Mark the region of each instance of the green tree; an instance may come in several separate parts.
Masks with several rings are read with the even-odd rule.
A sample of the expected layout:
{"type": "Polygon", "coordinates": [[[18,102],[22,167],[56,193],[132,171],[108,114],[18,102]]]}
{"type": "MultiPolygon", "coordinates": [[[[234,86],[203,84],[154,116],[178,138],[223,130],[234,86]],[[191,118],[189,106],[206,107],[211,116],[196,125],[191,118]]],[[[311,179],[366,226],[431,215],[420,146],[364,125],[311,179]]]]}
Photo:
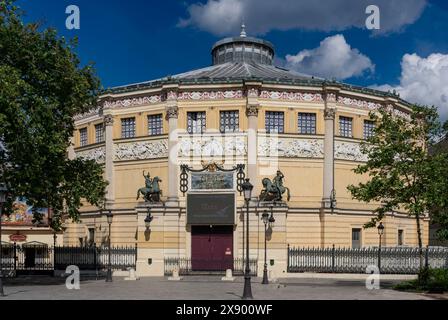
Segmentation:
{"type": "MultiPolygon", "coordinates": [[[[98,206],[102,205],[107,184],[104,180],[101,166],[92,161],[68,159],[67,152],[74,129],[74,115],[88,111],[95,106],[100,84],[91,65],[81,67],[80,62],[75,52],[76,40],[68,41],[58,36],[55,30],[43,28],[40,24],[34,23],[26,24],[22,22],[23,13],[15,6],[13,0],[0,0],[0,142],[3,146],[0,150],[0,181],[7,183],[12,199],[18,196],[27,198],[28,204],[38,208],[51,208],[54,214],[53,227],[59,230],[63,213],[67,213],[72,220],[79,221],[79,209],[83,200],[98,206]]],[[[35,220],[42,219],[35,212],[35,220]]]]}
{"type": "Polygon", "coordinates": [[[374,210],[375,216],[363,227],[368,228],[375,227],[386,213],[396,211],[405,211],[411,216],[415,218],[418,242],[420,250],[420,266],[423,266],[422,243],[422,230],[421,221],[430,211],[434,206],[447,207],[447,192],[448,183],[446,172],[443,176],[439,173],[447,168],[446,156],[430,154],[428,150],[443,132],[436,109],[417,105],[413,109],[409,119],[396,115],[385,109],[381,109],[377,112],[371,112],[370,117],[375,121],[376,125],[373,136],[361,144],[361,151],[368,156],[368,161],[353,170],[358,174],[368,174],[369,178],[368,182],[347,186],[353,198],[365,202],[377,202],[381,204],[374,210]]]}

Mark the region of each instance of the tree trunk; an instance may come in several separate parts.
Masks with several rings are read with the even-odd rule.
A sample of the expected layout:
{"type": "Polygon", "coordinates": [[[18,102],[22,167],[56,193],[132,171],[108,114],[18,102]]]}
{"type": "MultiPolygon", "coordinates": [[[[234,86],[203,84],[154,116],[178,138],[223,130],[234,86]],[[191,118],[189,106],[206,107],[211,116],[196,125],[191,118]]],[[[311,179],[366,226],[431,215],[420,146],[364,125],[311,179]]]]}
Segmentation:
{"type": "Polygon", "coordinates": [[[418,237],[419,255],[420,260],[419,263],[420,263],[419,267],[420,271],[423,270],[423,250],[421,230],[420,218],[420,214],[416,214],[417,233],[418,237]]]}

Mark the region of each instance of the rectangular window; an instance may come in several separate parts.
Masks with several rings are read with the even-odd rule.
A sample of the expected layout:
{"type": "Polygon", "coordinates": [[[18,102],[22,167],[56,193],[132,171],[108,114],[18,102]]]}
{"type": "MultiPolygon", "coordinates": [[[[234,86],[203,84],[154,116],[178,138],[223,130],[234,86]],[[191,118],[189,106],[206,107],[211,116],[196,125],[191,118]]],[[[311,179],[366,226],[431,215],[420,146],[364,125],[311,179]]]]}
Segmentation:
{"type": "Polygon", "coordinates": [[[80,136],[80,144],[81,148],[82,146],[86,146],[88,142],[88,139],[87,128],[84,128],[79,130],[80,136]]]}
{"type": "Polygon", "coordinates": [[[404,244],[404,239],[403,234],[404,236],[404,231],[400,229],[398,231],[398,245],[401,246],[404,244]]]}
{"type": "Polygon", "coordinates": [[[89,238],[89,245],[92,246],[95,242],[95,228],[88,228],[89,238]]]}
{"type": "Polygon", "coordinates": [[[149,115],[148,118],[148,135],[161,135],[163,132],[163,127],[162,114],[159,114],[155,115],[149,115]]]}
{"type": "Polygon", "coordinates": [[[121,137],[124,138],[131,138],[135,137],[135,118],[124,118],[126,119],[121,119],[121,137]]]}
{"type": "Polygon", "coordinates": [[[373,136],[374,133],[375,123],[374,121],[366,120],[364,122],[364,139],[368,139],[373,136]]]}
{"type": "Polygon", "coordinates": [[[239,112],[237,111],[221,111],[220,114],[220,129],[221,133],[230,132],[235,132],[239,131],[239,112]]]}
{"type": "Polygon", "coordinates": [[[265,128],[267,133],[284,133],[284,113],[282,112],[278,112],[266,111],[265,118],[265,128]]]}
{"type": "Polygon", "coordinates": [[[205,132],[206,130],[206,112],[187,112],[187,130],[189,134],[201,134],[205,132]]]}
{"type": "Polygon", "coordinates": [[[355,229],[352,229],[352,248],[356,249],[357,248],[361,248],[361,229],[357,228],[353,228],[355,229]]]}
{"type": "Polygon", "coordinates": [[[339,119],[340,132],[340,136],[345,137],[352,137],[352,118],[340,116],[339,119]]]}
{"type": "Polygon", "coordinates": [[[299,113],[298,116],[298,132],[301,134],[316,134],[316,114],[314,113],[299,113]]]}
{"type": "Polygon", "coordinates": [[[104,140],[104,128],[103,124],[99,124],[95,125],[95,142],[98,143],[105,141],[104,140]]]}

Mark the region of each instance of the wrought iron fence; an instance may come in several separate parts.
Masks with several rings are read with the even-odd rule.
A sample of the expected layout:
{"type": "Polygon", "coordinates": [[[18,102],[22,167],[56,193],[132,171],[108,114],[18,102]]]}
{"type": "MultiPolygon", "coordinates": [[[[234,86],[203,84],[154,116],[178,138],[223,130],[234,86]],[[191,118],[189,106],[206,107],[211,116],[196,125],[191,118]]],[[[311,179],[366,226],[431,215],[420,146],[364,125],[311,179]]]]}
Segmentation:
{"type": "MultiPolygon", "coordinates": [[[[108,247],[98,247],[94,246],[88,247],[70,247],[65,246],[61,247],[55,247],[55,251],[54,270],[64,270],[71,265],[76,265],[81,270],[107,270],[109,263],[109,251],[108,247]]],[[[111,246],[111,266],[112,270],[125,270],[128,268],[136,268],[137,251],[137,247],[115,246],[111,246]]]]}
{"type": "MultiPolygon", "coordinates": [[[[376,266],[380,265],[380,271],[384,274],[414,274],[418,273],[420,266],[420,252],[419,248],[407,247],[390,247],[382,248],[379,253],[379,247],[354,249],[352,248],[322,248],[291,248],[288,244],[288,264],[287,271],[292,273],[297,272],[338,273],[365,273],[368,266],[376,266]]],[[[423,249],[424,264],[429,267],[434,268],[448,268],[448,248],[430,247],[423,249]]]]}
{"type": "MultiPolygon", "coordinates": [[[[231,260],[217,260],[215,261],[186,258],[172,257],[166,257],[164,260],[164,274],[167,276],[171,276],[174,270],[178,270],[179,275],[206,274],[224,274],[227,269],[231,269],[233,271],[233,275],[244,275],[245,265],[245,260],[238,258],[233,259],[233,264],[231,260]]],[[[256,276],[258,269],[258,259],[249,259],[250,272],[251,276],[256,276]]]]}
{"type": "MultiPolygon", "coordinates": [[[[77,247],[63,246],[51,247],[44,245],[7,245],[2,247],[2,258],[0,262],[6,276],[12,276],[20,274],[47,272],[51,272],[55,270],[65,270],[68,266],[73,265],[77,266],[80,270],[103,271],[107,269],[109,264],[109,252],[108,247],[77,247]]],[[[137,251],[137,247],[113,246],[111,249],[111,266],[112,270],[123,270],[136,267],[137,251]]]]}

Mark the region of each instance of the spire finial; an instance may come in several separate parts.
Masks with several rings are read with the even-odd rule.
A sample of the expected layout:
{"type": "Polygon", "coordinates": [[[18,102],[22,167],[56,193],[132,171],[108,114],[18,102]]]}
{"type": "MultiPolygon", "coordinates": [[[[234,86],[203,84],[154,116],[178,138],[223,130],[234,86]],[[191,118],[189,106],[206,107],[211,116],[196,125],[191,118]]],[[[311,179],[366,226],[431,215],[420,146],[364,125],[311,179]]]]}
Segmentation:
{"type": "Polygon", "coordinates": [[[245,37],[247,36],[245,28],[246,28],[246,27],[244,23],[244,21],[243,21],[241,26],[241,30],[240,37],[245,37]]]}

